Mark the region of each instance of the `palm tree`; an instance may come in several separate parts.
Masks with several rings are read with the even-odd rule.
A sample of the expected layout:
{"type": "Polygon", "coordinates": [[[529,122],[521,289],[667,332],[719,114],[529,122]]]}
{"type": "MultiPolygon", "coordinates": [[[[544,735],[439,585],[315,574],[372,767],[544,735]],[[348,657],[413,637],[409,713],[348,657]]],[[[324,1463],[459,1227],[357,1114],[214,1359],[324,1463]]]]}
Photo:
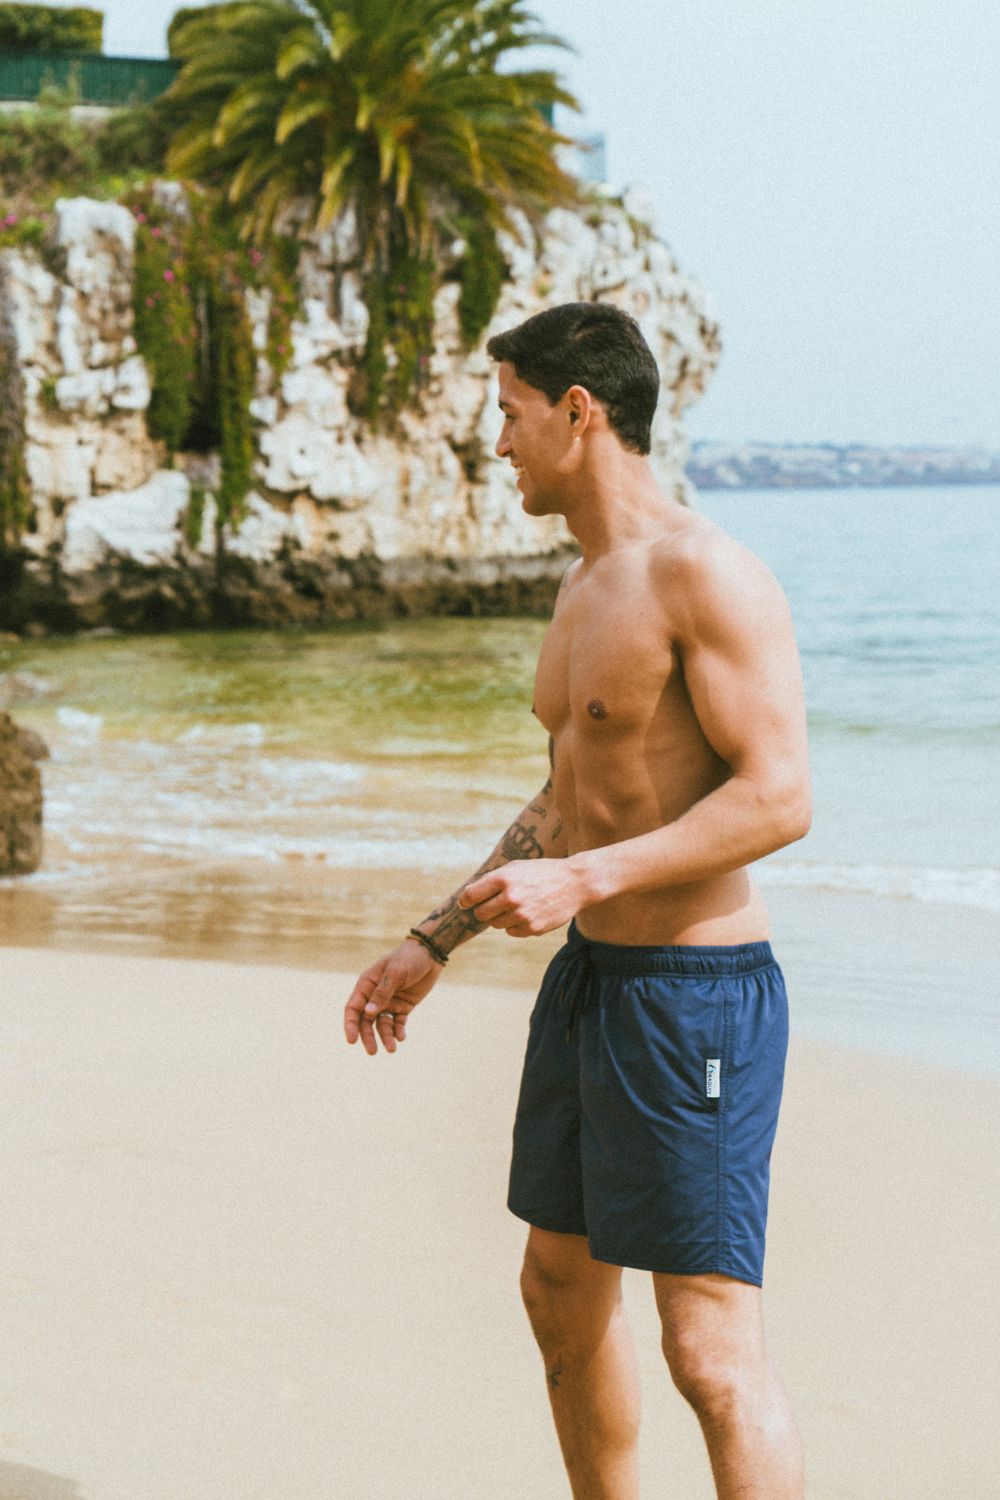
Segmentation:
{"type": "Polygon", "coordinates": [[[305,201],[313,226],[326,227],[350,207],[356,214],[363,269],[383,279],[404,256],[427,264],[442,233],[452,234],[459,217],[496,229],[508,223],[512,207],[535,211],[577,200],[578,186],[557,161],[558,135],[542,112],[557,103],[577,107],[551,70],[497,71],[510,55],[527,47],[566,45],[543,31],[521,0],[236,0],[178,13],[171,28],[171,49],[183,67],[162,105],[176,127],[166,159],[169,172],[217,185],[239,217],[244,235],[267,236],[284,208],[305,201]]]}

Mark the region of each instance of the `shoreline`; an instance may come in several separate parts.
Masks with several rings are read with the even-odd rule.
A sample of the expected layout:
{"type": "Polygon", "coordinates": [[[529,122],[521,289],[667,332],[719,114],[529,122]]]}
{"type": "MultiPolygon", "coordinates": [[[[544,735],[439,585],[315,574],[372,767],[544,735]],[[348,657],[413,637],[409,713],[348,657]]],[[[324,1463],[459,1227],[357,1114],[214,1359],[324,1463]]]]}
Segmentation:
{"type": "MultiPolygon", "coordinates": [[[[793,889],[767,885],[762,890],[772,918],[772,944],[788,983],[792,1032],[804,1039],[1000,1079],[1000,1006],[997,1001],[994,955],[1000,943],[1000,913],[971,906],[948,905],[856,892],[793,889]]],[[[356,974],[396,943],[417,917],[467,874],[466,870],[354,873],[301,865],[281,871],[269,866],[249,876],[239,873],[228,885],[178,893],[175,874],[167,887],[147,881],[128,909],[105,910],[92,891],[81,891],[80,908],[60,906],[42,886],[0,889],[0,955],[11,949],[203,962],[356,974]]],[[[494,991],[536,991],[547,963],[564,939],[560,931],[521,943],[491,931],[456,952],[448,980],[494,991]]]]}
{"type": "MultiPolygon", "coordinates": [[[[447,1500],[551,1500],[567,1488],[550,1428],[542,1374],[516,1293],[523,1228],[504,1208],[510,1125],[532,994],[444,981],[397,1056],[370,1059],[341,1041],[340,1014],[350,975],[277,967],[4,949],[3,1168],[9,1191],[0,1237],[3,1338],[18,1357],[1,1372],[0,1487],[68,1500],[217,1500],[220,1495],[326,1500],[330,1494],[447,1500]]],[[[806,1435],[811,1500],[937,1500],[952,1493],[987,1500],[995,1491],[996,1449],[992,1416],[1000,1389],[1000,1354],[981,1311],[994,1295],[1000,1244],[1000,1084],[793,1038],[776,1152],[765,1285],[770,1339],[806,1435]]],[[[625,1275],[644,1388],[643,1468],[648,1491],[706,1500],[711,1490],[699,1432],[662,1368],[648,1276],[625,1275]]]]}

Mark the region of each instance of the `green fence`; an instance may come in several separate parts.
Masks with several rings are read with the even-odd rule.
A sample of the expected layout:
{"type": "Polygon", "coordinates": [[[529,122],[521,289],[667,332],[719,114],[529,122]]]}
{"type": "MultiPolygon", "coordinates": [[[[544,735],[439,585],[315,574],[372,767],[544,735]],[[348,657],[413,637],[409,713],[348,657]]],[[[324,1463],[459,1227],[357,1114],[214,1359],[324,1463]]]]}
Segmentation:
{"type": "Polygon", "coordinates": [[[170,85],[180,68],[179,62],[169,59],[150,59],[104,56],[93,54],[32,54],[0,52],[0,101],[34,101],[44,86],[69,87],[73,79],[80,103],[114,106],[150,99],[161,93],[170,85]]]}

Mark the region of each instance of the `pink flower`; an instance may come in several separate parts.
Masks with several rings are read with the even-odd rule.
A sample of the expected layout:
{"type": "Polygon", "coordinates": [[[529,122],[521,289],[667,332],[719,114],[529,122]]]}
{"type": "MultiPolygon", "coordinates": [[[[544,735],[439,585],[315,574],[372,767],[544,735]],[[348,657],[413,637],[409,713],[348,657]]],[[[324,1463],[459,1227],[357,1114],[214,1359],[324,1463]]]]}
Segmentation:
{"type": "Polygon", "coordinates": [[[13,212],[9,212],[3,221],[6,226],[14,226],[18,221],[18,215],[13,212]]]}
{"type": "Polygon", "coordinates": [[[150,232],[152,236],[157,238],[162,237],[163,232],[161,228],[155,226],[151,228],[150,232]]]}
{"type": "Polygon", "coordinates": [[[140,210],[136,209],[135,211],[135,216],[138,222],[143,223],[147,221],[147,215],[140,210]]]}
{"type": "Polygon", "coordinates": [[[147,296],[145,300],[146,302],[146,306],[151,308],[156,305],[157,299],[152,296],[147,296]]]}
{"type": "Polygon", "coordinates": [[[164,280],[168,282],[173,282],[175,279],[175,274],[173,270],[168,268],[164,270],[163,275],[164,280]]]}

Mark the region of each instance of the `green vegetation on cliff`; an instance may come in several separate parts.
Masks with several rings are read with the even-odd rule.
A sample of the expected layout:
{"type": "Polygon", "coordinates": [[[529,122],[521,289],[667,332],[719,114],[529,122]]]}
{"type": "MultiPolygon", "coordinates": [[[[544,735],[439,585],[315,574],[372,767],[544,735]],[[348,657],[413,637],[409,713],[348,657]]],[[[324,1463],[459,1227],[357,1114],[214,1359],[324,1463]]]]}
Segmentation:
{"type": "Polygon", "coordinates": [[[23,384],[10,331],[4,327],[0,332],[0,390],[4,393],[0,405],[0,554],[16,547],[31,515],[31,500],[24,456],[24,399],[23,384]]]}
{"type": "Polygon", "coordinates": [[[0,6],[0,51],[20,53],[101,53],[103,40],[103,14],[100,10],[82,7],[65,8],[48,5],[3,2],[0,6]]]}
{"type": "Polygon", "coordinates": [[[254,393],[255,359],[244,293],[248,289],[269,291],[268,350],[279,373],[287,362],[291,347],[290,324],[298,307],[292,271],[296,246],[274,237],[264,252],[241,242],[217,197],[190,189],[181,208],[169,212],[149,189],[134,195],[129,205],[137,222],[133,303],[136,341],[151,373],[153,394],[146,416],[150,431],[173,453],[183,448],[218,449],[222,463],[218,502],[220,521],[237,521],[251,482],[254,442],[249,405],[254,393]]]}
{"type": "Polygon", "coordinates": [[[170,48],[183,70],[158,105],[171,133],[166,162],[171,173],[210,184],[224,195],[246,236],[265,240],[286,217],[321,230],[348,212],[356,223],[358,264],[373,317],[354,404],[374,421],[408,401],[429,351],[433,301],[444,244],[455,237],[458,220],[472,225],[463,273],[463,329],[468,340],[489,321],[505,271],[495,238],[515,207],[533,214],[577,199],[578,186],[557,161],[558,136],[543,110],[573,101],[550,69],[503,70],[510,54],[531,45],[563,45],[541,30],[521,0],[237,0],[177,14],[170,29],[170,48]]]}
{"type": "MultiPolygon", "coordinates": [[[[156,99],[98,120],[75,113],[75,85],[45,89],[37,107],[0,114],[0,247],[31,247],[48,257],[57,197],[87,196],[124,202],[137,220],[134,296],[135,335],[153,381],[147,424],[171,454],[185,448],[220,452],[219,520],[236,520],[250,484],[255,439],[249,410],[257,369],[244,295],[249,288],[268,295],[267,359],[279,377],[292,354],[291,326],[298,308],[297,265],[301,234],[340,224],[341,271],[357,271],[370,317],[366,344],[351,374],[349,404],[374,427],[391,421],[426,383],[433,337],[435,295],[446,277],[460,282],[458,313],[463,342],[472,348],[490,321],[508,270],[497,238],[518,210],[536,224],[549,207],[579,203],[580,187],[558,162],[559,135],[549,122],[554,104],[576,107],[552,70],[511,68],[512,56],[529,46],[565,44],[544,32],[521,0],[229,0],[176,12],[169,30],[170,52],[182,66],[173,86],[156,99]],[[168,212],[153,183],[166,176],[183,182],[186,209],[168,212]]],[[[31,509],[23,456],[23,397],[13,355],[0,353],[0,381],[8,397],[0,427],[0,550],[15,546],[31,509]]],[[[100,50],[100,12],[0,4],[0,49],[8,26],[11,47],[100,50]]],[[[54,381],[48,380],[42,400],[54,401],[54,381]]]]}

